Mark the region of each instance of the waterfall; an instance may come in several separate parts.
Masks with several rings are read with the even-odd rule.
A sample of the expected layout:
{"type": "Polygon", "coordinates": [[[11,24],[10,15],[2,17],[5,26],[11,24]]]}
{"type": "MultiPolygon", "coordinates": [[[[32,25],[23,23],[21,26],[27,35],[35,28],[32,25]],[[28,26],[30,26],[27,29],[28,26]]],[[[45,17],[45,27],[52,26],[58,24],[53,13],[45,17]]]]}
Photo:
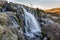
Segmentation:
{"type": "Polygon", "coordinates": [[[27,39],[28,40],[41,40],[39,39],[41,35],[41,29],[35,17],[30,13],[26,11],[27,10],[23,8],[24,12],[25,24],[24,28],[25,26],[25,35],[27,39]],[[39,38],[37,38],[38,36],[39,38]]]}

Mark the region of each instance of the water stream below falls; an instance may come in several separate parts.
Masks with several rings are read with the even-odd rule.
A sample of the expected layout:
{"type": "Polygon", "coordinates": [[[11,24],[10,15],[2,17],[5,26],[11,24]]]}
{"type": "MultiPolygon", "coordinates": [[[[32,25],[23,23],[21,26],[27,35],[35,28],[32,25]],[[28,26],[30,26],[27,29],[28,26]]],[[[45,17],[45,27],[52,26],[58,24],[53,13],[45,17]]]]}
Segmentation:
{"type": "Polygon", "coordinates": [[[24,32],[26,40],[40,40],[40,38],[42,34],[41,33],[41,29],[36,19],[32,14],[27,12],[26,9],[23,8],[24,12],[25,24],[24,26],[25,30],[25,34],[24,32]]]}

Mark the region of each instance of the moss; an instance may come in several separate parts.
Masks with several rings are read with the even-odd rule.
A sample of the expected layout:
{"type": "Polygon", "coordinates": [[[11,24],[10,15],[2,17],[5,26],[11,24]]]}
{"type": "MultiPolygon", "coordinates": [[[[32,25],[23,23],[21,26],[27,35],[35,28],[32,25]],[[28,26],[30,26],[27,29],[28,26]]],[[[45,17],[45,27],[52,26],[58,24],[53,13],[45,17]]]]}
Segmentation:
{"type": "Polygon", "coordinates": [[[54,21],[60,23],[60,19],[59,17],[57,20],[54,21]]]}
{"type": "Polygon", "coordinates": [[[42,33],[43,37],[46,36],[46,30],[45,26],[42,26],[42,33]]]}

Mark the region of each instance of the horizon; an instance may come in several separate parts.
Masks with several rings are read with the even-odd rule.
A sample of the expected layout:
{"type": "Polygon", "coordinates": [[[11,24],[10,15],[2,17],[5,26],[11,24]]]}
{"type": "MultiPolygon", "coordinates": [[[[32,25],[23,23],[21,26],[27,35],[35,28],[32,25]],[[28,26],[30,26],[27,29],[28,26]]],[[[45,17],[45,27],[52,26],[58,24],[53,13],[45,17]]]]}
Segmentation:
{"type": "Polygon", "coordinates": [[[10,0],[6,0],[9,2],[11,2],[23,4],[27,6],[37,8],[46,10],[46,9],[59,8],[60,8],[60,0],[21,0],[23,1],[19,0],[12,0],[14,1],[10,0]]]}

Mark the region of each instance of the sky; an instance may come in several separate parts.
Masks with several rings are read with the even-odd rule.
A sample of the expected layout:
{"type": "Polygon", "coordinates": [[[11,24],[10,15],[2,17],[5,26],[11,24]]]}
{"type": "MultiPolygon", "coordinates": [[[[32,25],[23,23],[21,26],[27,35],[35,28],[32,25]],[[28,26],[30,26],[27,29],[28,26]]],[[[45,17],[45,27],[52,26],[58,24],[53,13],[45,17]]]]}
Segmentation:
{"type": "Polygon", "coordinates": [[[60,0],[7,0],[10,2],[14,2],[27,5],[28,6],[34,7],[37,8],[37,7],[41,9],[48,9],[55,8],[59,7],[60,9],[60,0]]]}

